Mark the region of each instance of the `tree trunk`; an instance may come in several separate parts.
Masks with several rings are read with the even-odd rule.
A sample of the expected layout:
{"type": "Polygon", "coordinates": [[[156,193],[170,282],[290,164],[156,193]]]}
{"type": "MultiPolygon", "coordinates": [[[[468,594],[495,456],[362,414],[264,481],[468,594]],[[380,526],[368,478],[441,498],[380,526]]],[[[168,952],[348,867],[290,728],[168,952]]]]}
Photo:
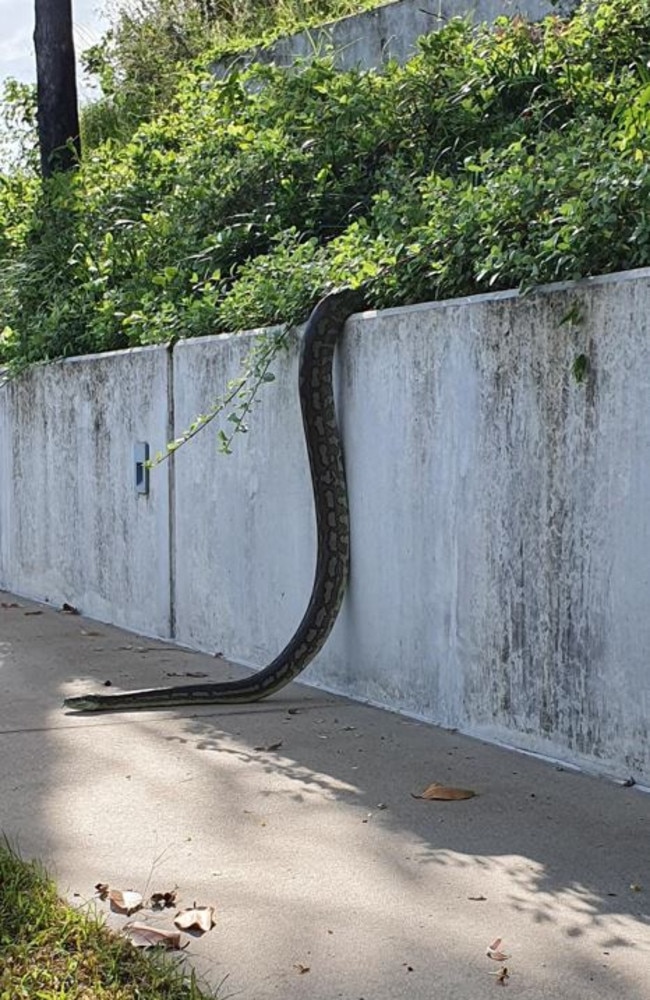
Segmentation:
{"type": "Polygon", "coordinates": [[[35,24],[34,39],[37,73],[37,87],[38,129],[42,177],[50,177],[54,172],[68,170],[78,162],[81,152],[77,98],[75,60],[72,26],[72,13],[71,0],[35,0],[35,24]]]}

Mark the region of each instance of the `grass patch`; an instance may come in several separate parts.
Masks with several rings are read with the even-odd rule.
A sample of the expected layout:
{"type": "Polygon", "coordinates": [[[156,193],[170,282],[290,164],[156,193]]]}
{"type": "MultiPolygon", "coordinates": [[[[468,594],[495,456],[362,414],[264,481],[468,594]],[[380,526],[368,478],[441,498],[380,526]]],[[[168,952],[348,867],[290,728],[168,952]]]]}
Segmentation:
{"type": "Polygon", "coordinates": [[[6,844],[0,844],[0,1000],[145,1000],[208,1000],[211,995],[200,990],[193,975],[188,978],[178,964],[165,955],[139,952],[126,940],[110,932],[98,918],[65,905],[58,897],[55,885],[37,862],[24,862],[6,844]]]}

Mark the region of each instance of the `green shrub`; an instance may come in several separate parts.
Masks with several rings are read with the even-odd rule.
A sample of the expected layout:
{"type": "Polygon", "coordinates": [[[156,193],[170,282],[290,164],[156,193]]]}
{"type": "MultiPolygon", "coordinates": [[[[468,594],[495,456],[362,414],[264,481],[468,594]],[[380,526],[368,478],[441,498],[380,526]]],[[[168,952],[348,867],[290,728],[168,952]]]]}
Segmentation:
{"type": "Polygon", "coordinates": [[[44,184],[12,174],[0,188],[0,358],[13,363],[298,320],[329,284],[366,284],[371,305],[386,306],[582,276],[650,264],[648,151],[650,123],[650,0],[615,0],[581,11],[568,21],[552,17],[538,25],[502,19],[491,32],[456,21],[422,42],[420,54],[403,67],[392,65],[384,72],[336,72],[327,58],[288,73],[273,67],[257,67],[219,82],[197,68],[184,70],[170,108],[136,130],[126,144],[111,138],[90,151],[77,173],[44,184]]]}
{"type": "Polygon", "coordinates": [[[100,42],[82,53],[82,61],[88,73],[98,79],[104,99],[83,110],[82,123],[85,143],[93,146],[109,137],[123,140],[133,133],[136,126],[167,107],[188,64],[195,60],[208,64],[226,54],[268,43],[281,36],[380,5],[386,0],[133,0],[128,4],[114,5],[112,25],[100,42]]]}

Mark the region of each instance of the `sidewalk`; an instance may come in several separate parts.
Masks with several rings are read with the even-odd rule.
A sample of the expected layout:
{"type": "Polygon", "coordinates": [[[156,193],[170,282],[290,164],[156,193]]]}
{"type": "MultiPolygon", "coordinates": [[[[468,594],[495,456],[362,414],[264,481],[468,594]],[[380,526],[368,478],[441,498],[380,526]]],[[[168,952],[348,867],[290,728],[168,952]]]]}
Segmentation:
{"type": "MultiPolygon", "coordinates": [[[[61,709],[62,697],[110,680],[115,689],[191,682],[168,674],[201,671],[215,679],[236,674],[223,660],[184,651],[0,592],[0,828],[25,857],[39,857],[58,880],[62,892],[77,902],[92,898],[96,882],[147,893],[179,888],[180,906],[215,904],[217,926],[201,938],[189,938],[188,959],[213,987],[228,976],[220,995],[255,1000],[388,1000],[394,998],[471,1000],[500,995],[499,964],[486,958],[486,947],[499,936],[508,955],[509,996],[545,1000],[650,1000],[650,796],[295,684],[258,706],[209,706],[153,712],[76,716],[61,709]],[[434,781],[476,790],[476,798],[455,802],[428,802],[411,797],[434,781]]],[[[175,911],[132,918],[170,929],[175,911]]],[[[120,927],[126,919],[111,915],[111,925],[120,927]]]]}

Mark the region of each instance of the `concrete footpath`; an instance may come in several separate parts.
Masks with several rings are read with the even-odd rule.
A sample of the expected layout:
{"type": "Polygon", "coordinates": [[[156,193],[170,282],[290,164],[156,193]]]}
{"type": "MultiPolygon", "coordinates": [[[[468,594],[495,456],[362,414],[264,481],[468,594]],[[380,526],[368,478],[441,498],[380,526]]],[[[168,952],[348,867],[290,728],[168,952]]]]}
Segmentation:
{"type": "MultiPolygon", "coordinates": [[[[475,1000],[500,994],[499,969],[507,965],[510,996],[566,1000],[650,1000],[650,795],[295,684],[262,705],[87,716],[64,712],[62,697],[111,682],[115,689],[187,682],[188,671],[221,680],[237,670],[218,658],[192,653],[0,593],[0,827],[24,856],[42,858],[70,900],[91,901],[96,882],[149,894],[177,889],[180,906],[215,905],[216,927],[201,937],[188,936],[187,959],[214,988],[225,979],[219,995],[258,1000],[388,1000],[395,997],[475,1000]],[[464,801],[436,802],[413,798],[432,782],[472,789],[478,796],[464,801]],[[509,957],[503,964],[486,958],[486,948],[499,936],[509,957]]],[[[130,918],[172,930],[173,910],[153,914],[145,910],[130,918]]],[[[128,918],[110,914],[110,924],[119,928],[128,918]]]]}

